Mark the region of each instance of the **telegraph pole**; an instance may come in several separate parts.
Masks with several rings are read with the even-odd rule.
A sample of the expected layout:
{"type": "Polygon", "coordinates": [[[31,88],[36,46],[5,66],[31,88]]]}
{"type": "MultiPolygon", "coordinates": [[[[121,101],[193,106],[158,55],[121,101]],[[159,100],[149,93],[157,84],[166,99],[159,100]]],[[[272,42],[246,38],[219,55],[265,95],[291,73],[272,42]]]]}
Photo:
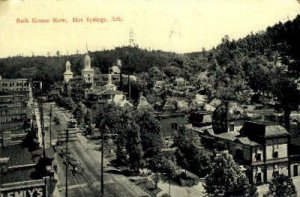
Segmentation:
{"type": "Polygon", "coordinates": [[[40,115],[41,128],[42,132],[41,130],[42,135],[42,139],[43,153],[43,158],[46,158],[45,145],[45,135],[44,124],[44,120],[43,107],[43,103],[42,99],[39,99],[39,103],[40,115]]]}
{"type": "Polygon", "coordinates": [[[66,173],[65,177],[66,175],[65,179],[66,177],[65,182],[66,180],[65,187],[66,187],[65,190],[65,197],[68,197],[68,170],[69,162],[68,147],[69,135],[69,131],[67,128],[66,133],[66,173]]]}
{"type": "Polygon", "coordinates": [[[101,193],[103,197],[104,195],[104,176],[103,178],[104,172],[104,160],[103,162],[104,158],[104,133],[106,129],[106,125],[105,128],[104,130],[103,131],[102,129],[101,136],[101,141],[102,139],[101,146],[102,146],[101,149],[101,193]]]}
{"type": "Polygon", "coordinates": [[[52,123],[52,105],[50,105],[50,115],[49,113],[50,117],[49,131],[50,137],[50,147],[52,147],[52,129],[51,131],[52,127],[51,129],[52,123]]]}

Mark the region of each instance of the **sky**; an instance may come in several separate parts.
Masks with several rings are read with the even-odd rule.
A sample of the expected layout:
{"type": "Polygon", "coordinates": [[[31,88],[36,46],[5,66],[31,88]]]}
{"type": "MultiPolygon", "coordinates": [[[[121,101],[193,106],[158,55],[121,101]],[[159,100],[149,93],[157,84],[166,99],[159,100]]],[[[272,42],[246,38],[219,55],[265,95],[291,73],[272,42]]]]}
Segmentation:
{"type": "Polygon", "coordinates": [[[232,39],[237,39],[243,37],[252,32],[262,31],[280,21],[293,20],[300,11],[300,3],[296,0],[126,0],[5,0],[0,0],[0,57],[19,55],[55,55],[57,50],[62,54],[85,53],[87,49],[91,51],[108,49],[131,44],[130,39],[140,47],[153,50],[157,49],[181,53],[199,51],[203,48],[209,49],[220,43],[222,38],[227,35],[232,39]],[[73,22],[73,18],[82,18],[82,22],[73,22]],[[53,22],[54,18],[65,20],[59,23],[53,22]],[[33,23],[32,20],[43,20],[44,23],[33,23]],[[95,18],[97,22],[90,22],[87,18],[91,19],[95,18]],[[19,22],[27,19],[28,23],[19,22]]]}

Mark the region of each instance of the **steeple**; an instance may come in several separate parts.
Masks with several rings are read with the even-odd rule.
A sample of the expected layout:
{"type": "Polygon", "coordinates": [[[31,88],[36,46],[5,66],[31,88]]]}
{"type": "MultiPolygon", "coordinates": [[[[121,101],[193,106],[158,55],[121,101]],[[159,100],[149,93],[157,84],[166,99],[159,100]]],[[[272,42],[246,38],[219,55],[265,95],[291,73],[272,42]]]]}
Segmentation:
{"type": "Polygon", "coordinates": [[[84,69],[86,70],[90,70],[91,68],[91,59],[89,55],[87,53],[84,58],[84,69]]]}

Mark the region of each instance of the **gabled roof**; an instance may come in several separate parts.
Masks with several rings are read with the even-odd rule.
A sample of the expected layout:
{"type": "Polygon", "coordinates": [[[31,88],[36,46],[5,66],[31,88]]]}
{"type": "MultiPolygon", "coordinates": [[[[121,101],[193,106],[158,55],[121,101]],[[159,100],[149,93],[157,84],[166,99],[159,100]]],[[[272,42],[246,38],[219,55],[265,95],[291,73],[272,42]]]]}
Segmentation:
{"type": "Polygon", "coordinates": [[[147,97],[141,96],[139,99],[137,107],[137,110],[150,111],[154,111],[154,109],[149,103],[146,98],[147,97]]]}
{"type": "Polygon", "coordinates": [[[289,135],[289,134],[285,128],[279,125],[269,125],[271,126],[266,126],[265,131],[265,137],[281,136],[285,136],[289,135]]]}
{"type": "Polygon", "coordinates": [[[96,94],[98,95],[111,95],[122,94],[122,92],[117,90],[107,89],[102,91],[98,93],[96,94]]]}
{"type": "Polygon", "coordinates": [[[247,122],[246,122],[241,130],[241,134],[242,134],[251,138],[252,137],[257,137],[264,138],[275,137],[288,136],[289,134],[287,130],[282,126],[281,125],[264,122],[257,122],[249,121],[247,122]]]}
{"type": "Polygon", "coordinates": [[[245,145],[254,146],[258,146],[259,144],[251,140],[247,137],[239,137],[234,141],[241,143],[245,145]]]}

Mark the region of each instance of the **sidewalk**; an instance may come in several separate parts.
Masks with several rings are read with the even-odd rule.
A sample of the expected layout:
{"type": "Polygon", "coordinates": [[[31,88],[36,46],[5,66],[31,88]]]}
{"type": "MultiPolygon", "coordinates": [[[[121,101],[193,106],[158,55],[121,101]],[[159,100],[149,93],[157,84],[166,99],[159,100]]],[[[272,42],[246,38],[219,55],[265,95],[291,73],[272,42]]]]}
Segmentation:
{"type": "Polygon", "coordinates": [[[61,197],[61,195],[59,191],[60,183],[59,179],[55,171],[54,175],[54,179],[57,181],[57,185],[56,183],[55,188],[51,196],[56,197],[61,197]]]}

